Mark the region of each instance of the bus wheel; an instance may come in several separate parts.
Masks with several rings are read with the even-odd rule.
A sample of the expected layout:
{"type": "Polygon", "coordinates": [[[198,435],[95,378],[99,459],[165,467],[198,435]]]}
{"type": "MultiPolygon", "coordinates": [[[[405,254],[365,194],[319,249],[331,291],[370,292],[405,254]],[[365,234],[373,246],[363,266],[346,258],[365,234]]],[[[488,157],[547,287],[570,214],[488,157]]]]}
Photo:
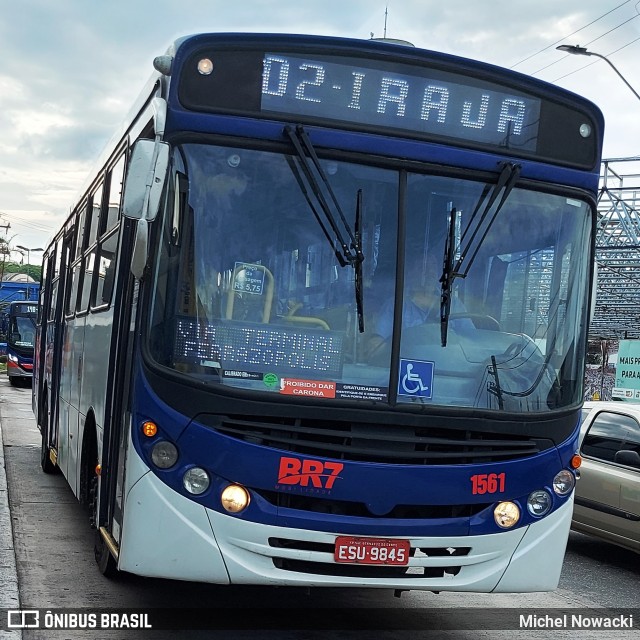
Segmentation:
{"type": "Polygon", "coordinates": [[[90,511],[90,519],[91,525],[95,530],[94,553],[96,562],[101,573],[108,578],[113,578],[118,574],[117,563],[108,548],[98,528],[98,475],[93,475],[91,480],[90,511]]]}
{"type": "MultiPolygon", "coordinates": [[[[41,447],[40,464],[44,473],[49,474],[56,474],[60,469],[51,461],[50,454],[50,449],[47,443],[48,434],[47,436],[48,428],[46,423],[40,427],[41,433],[41,447]]],[[[43,411],[46,422],[48,422],[48,412],[46,402],[45,403],[43,411]]]]}

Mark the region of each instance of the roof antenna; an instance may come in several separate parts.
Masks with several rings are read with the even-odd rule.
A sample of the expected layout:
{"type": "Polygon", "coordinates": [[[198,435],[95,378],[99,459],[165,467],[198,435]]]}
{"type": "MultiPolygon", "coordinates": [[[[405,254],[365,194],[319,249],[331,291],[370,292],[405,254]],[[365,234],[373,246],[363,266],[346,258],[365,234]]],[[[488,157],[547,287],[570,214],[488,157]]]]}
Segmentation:
{"type": "Polygon", "coordinates": [[[387,38],[387,32],[388,10],[388,4],[385,7],[384,27],[383,34],[383,38],[375,38],[373,32],[370,33],[371,39],[381,42],[385,42],[393,44],[404,45],[413,47],[414,45],[408,41],[394,38],[387,38]]]}

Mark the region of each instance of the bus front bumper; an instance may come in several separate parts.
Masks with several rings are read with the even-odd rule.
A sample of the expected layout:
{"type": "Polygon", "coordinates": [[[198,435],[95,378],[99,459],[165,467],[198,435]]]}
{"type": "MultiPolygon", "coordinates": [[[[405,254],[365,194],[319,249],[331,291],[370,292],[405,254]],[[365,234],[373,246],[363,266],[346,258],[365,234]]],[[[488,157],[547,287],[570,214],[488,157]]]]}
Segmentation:
{"type": "Polygon", "coordinates": [[[209,509],[173,491],[150,472],[146,472],[132,485],[127,495],[118,562],[119,569],[146,576],[213,583],[293,586],[364,587],[442,591],[493,592],[509,593],[554,590],[558,585],[573,508],[573,499],[545,518],[529,526],[490,535],[450,537],[409,537],[412,553],[408,567],[383,572],[352,570],[352,565],[336,564],[332,551],[338,531],[332,533],[272,526],[243,520],[241,516],[224,515],[209,509]],[[443,550],[467,548],[466,555],[430,554],[429,550],[443,550]]]}

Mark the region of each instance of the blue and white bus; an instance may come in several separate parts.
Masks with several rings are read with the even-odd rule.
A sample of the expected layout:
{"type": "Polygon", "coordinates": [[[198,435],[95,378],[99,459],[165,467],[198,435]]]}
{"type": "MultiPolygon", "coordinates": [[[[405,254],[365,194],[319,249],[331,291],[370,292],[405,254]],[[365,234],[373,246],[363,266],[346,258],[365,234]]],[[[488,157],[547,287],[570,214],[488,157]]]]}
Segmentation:
{"type": "Polygon", "coordinates": [[[140,99],[92,173],[68,219],[44,254],[33,406],[42,435],[42,468],[62,471],[79,500],[89,504],[99,567],[106,575],[122,570],[146,576],[229,584],[342,586],[486,592],[524,592],[556,588],[571,520],[592,280],[593,244],[603,119],[594,104],[554,86],[487,64],[386,42],[297,35],[203,34],[182,38],[154,61],[155,72],[140,99]]]}

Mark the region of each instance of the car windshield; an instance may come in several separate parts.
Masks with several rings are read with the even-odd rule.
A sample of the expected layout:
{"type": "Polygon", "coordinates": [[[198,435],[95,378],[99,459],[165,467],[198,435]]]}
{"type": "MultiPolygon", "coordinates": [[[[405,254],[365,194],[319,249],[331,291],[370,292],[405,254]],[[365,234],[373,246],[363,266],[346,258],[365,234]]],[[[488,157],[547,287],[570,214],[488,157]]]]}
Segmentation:
{"type": "Polygon", "coordinates": [[[310,169],[328,182],[308,180],[299,155],[186,143],[176,150],[168,198],[158,223],[160,240],[153,272],[153,300],[147,333],[149,352],[157,364],[194,380],[251,391],[276,394],[289,401],[299,397],[351,402],[458,406],[519,412],[547,411],[579,402],[582,388],[582,346],[586,328],[586,297],[590,236],[590,207],[581,200],[514,187],[500,208],[486,206],[486,192],[495,186],[457,176],[436,175],[328,159],[310,169]],[[361,263],[343,258],[356,255],[356,243],[364,258],[361,263]]]}

